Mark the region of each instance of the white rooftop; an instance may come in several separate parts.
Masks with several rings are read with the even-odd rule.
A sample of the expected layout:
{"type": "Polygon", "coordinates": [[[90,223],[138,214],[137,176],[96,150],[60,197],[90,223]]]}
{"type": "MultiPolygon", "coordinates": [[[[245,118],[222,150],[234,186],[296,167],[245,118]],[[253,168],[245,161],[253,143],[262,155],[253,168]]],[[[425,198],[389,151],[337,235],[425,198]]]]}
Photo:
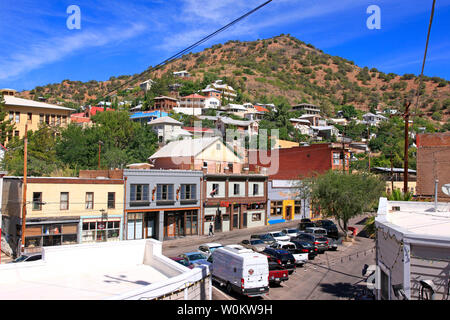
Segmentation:
{"type": "Polygon", "coordinates": [[[20,106],[28,107],[43,108],[61,110],[73,111],[74,109],[59,106],[32,100],[20,98],[13,96],[5,95],[4,97],[5,105],[20,106]]]}
{"type": "Polygon", "coordinates": [[[170,142],[148,158],[150,159],[171,157],[178,157],[195,156],[201,152],[206,148],[213,143],[217,141],[221,141],[221,137],[205,137],[201,138],[191,139],[189,138],[177,141],[170,142]]]}
{"type": "Polygon", "coordinates": [[[148,125],[163,124],[170,124],[177,125],[181,126],[182,124],[182,123],[168,116],[164,116],[150,121],[149,123],[148,121],[148,125]]]}
{"type": "Polygon", "coordinates": [[[450,203],[438,203],[437,208],[435,212],[434,202],[402,201],[389,201],[385,198],[380,198],[379,207],[376,219],[377,225],[384,229],[389,229],[390,233],[395,233],[399,237],[404,238],[408,238],[412,241],[420,239],[422,241],[446,241],[450,246],[450,203]]]}
{"type": "Polygon", "coordinates": [[[150,290],[154,285],[190,271],[184,267],[161,254],[161,242],[154,240],[136,240],[76,245],[45,247],[43,251],[43,260],[33,262],[11,263],[0,266],[0,299],[20,299],[31,300],[56,299],[60,300],[71,299],[109,299],[127,295],[139,290],[143,290],[150,295],[150,290]]]}

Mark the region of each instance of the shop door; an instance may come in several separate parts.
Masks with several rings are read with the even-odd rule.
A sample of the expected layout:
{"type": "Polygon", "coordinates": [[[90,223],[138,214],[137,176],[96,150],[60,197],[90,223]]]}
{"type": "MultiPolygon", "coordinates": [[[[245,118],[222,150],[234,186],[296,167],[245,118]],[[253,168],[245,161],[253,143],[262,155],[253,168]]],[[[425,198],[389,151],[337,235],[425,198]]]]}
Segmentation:
{"type": "Polygon", "coordinates": [[[247,228],[247,221],[248,215],[246,211],[244,211],[243,213],[242,211],[243,219],[243,228],[247,228]]]}
{"type": "MultiPolygon", "coordinates": [[[[216,213],[216,215],[214,221],[214,232],[218,232],[222,231],[222,218],[221,211],[218,209],[216,213]]],[[[209,226],[207,227],[209,228],[209,226]]],[[[208,230],[209,233],[209,229],[208,230]]]]}
{"type": "Polygon", "coordinates": [[[166,235],[169,237],[174,237],[176,232],[176,221],[175,216],[171,215],[170,214],[167,218],[166,235]]]}
{"type": "Polygon", "coordinates": [[[145,227],[145,238],[155,238],[155,220],[153,214],[152,215],[146,216],[145,227]]]}
{"type": "Polygon", "coordinates": [[[286,214],[285,219],[288,220],[292,220],[292,206],[286,206],[286,214]]]}

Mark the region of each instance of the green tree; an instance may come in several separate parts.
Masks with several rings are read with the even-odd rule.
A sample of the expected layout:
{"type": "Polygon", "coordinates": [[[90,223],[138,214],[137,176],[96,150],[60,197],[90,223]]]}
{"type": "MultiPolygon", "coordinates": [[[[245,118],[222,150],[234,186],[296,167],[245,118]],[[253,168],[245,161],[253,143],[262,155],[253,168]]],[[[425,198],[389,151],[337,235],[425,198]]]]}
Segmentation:
{"type": "Polygon", "coordinates": [[[311,191],[311,197],[312,205],[316,208],[320,208],[321,214],[325,217],[332,217],[336,219],[341,230],[347,235],[348,230],[348,223],[350,219],[369,211],[377,204],[379,198],[385,189],[385,183],[380,177],[365,173],[356,173],[350,174],[339,171],[331,171],[313,178],[308,181],[311,191]]]}

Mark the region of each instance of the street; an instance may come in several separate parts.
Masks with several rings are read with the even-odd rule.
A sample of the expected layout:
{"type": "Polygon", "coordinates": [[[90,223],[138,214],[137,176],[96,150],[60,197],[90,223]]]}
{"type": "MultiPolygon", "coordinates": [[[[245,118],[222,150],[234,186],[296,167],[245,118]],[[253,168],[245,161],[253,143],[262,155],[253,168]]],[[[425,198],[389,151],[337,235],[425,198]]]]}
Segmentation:
{"type": "MultiPolygon", "coordinates": [[[[374,240],[362,237],[356,237],[354,242],[340,244],[337,251],[328,251],[323,254],[319,254],[314,260],[310,260],[302,267],[297,268],[295,272],[289,276],[289,280],[283,283],[278,287],[271,287],[269,293],[261,299],[270,300],[332,300],[349,299],[353,297],[357,287],[361,288],[364,281],[361,272],[364,264],[374,264],[375,256],[374,240]]],[[[163,254],[170,257],[175,256],[184,252],[195,251],[200,244],[208,242],[218,242],[224,245],[238,243],[253,234],[282,229],[286,226],[293,227],[298,226],[298,221],[291,221],[281,224],[250,229],[238,230],[232,232],[219,234],[212,237],[205,236],[164,242],[163,249],[163,254]]],[[[234,293],[230,295],[226,294],[224,289],[214,286],[213,291],[213,300],[240,300],[245,298],[234,293]]],[[[349,223],[361,230],[363,217],[358,217],[349,223]]]]}

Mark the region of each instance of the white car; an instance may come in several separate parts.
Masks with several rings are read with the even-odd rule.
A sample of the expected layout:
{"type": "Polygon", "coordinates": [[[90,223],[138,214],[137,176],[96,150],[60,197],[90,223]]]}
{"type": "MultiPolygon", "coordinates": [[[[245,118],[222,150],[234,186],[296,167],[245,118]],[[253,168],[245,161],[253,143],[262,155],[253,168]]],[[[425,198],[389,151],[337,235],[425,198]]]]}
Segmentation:
{"type": "Polygon", "coordinates": [[[297,237],[298,233],[299,235],[299,230],[295,228],[290,228],[286,229],[283,229],[281,232],[290,237],[290,239],[297,237]]]}
{"type": "Polygon", "coordinates": [[[323,228],[317,227],[308,227],[303,231],[306,233],[310,233],[316,235],[323,236],[327,237],[327,230],[323,228]]]}
{"type": "Polygon", "coordinates": [[[278,241],[269,246],[275,249],[280,249],[285,250],[289,252],[294,256],[295,262],[298,265],[304,265],[308,260],[308,253],[304,253],[299,249],[297,249],[297,247],[294,243],[287,241],[278,241]]]}
{"type": "Polygon", "coordinates": [[[199,251],[208,257],[212,254],[213,251],[219,248],[222,248],[223,246],[222,244],[218,243],[207,243],[199,246],[198,249],[199,251]]]}
{"type": "Polygon", "coordinates": [[[285,234],[280,231],[273,231],[268,233],[271,234],[275,241],[290,241],[290,237],[289,236],[285,234]]]}

